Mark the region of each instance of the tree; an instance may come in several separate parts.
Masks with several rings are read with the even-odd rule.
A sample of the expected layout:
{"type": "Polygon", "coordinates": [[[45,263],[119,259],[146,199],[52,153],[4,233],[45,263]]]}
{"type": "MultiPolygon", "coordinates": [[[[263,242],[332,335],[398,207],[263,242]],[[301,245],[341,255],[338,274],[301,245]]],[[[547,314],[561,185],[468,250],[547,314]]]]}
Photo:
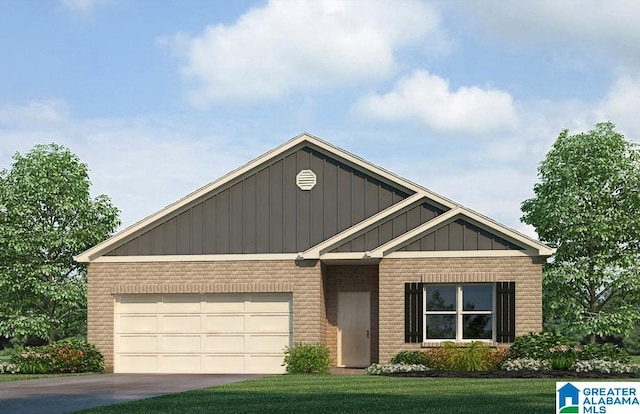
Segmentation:
{"type": "Polygon", "coordinates": [[[73,256],[107,238],[119,225],[119,211],[112,204],[109,198],[103,195],[91,199],[87,165],[66,148],[55,144],[36,146],[24,156],[18,153],[14,155],[11,169],[0,171],[0,336],[25,339],[36,337],[51,342],[62,336],[73,334],[86,326],[86,266],[74,262],[73,256]]]}
{"type": "Polygon", "coordinates": [[[596,124],[592,131],[569,136],[567,129],[561,133],[538,169],[539,182],[534,187],[535,197],[522,202],[523,222],[534,226],[541,240],[557,247],[557,251],[545,268],[543,275],[543,298],[545,318],[563,322],[570,334],[588,335],[591,342],[595,342],[597,336],[627,336],[640,316],[640,165],[640,153],[637,146],[615,130],[614,124],[608,122],[596,124]]]}

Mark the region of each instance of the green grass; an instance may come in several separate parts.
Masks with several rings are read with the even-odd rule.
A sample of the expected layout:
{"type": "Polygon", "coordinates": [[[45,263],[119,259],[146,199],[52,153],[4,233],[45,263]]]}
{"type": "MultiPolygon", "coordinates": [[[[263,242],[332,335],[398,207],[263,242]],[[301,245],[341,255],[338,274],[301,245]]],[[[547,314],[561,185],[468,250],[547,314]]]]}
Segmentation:
{"type": "Polygon", "coordinates": [[[71,376],[90,375],[96,375],[89,373],[68,373],[66,374],[0,374],[0,382],[17,381],[25,380],[46,378],[59,377],[71,376]]]}
{"type": "Polygon", "coordinates": [[[474,379],[398,378],[375,376],[284,375],[264,378],[230,385],[210,388],[87,410],[81,413],[132,413],[280,413],[286,412],[313,413],[348,413],[355,412],[447,414],[514,414],[523,413],[532,414],[553,412],[555,405],[555,379],[474,379]]]}

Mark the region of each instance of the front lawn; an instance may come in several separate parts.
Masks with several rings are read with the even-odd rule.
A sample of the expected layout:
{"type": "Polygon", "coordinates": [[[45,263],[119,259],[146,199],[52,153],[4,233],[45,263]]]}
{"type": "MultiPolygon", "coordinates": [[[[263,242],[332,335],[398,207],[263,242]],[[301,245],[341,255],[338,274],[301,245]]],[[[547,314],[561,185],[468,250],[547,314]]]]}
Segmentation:
{"type": "Polygon", "coordinates": [[[532,414],[553,412],[555,405],[555,379],[469,379],[399,378],[372,376],[283,375],[149,399],[82,411],[84,413],[213,413],[281,413],[285,412],[318,413],[379,412],[442,414],[470,413],[502,414],[525,413],[532,414]]]}
{"type": "Polygon", "coordinates": [[[67,373],[63,374],[0,374],[0,382],[16,381],[36,379],[58,377],[72,376],[87,375],[96,375],[91,373],[87,374],[85,373],[67,373]]]}

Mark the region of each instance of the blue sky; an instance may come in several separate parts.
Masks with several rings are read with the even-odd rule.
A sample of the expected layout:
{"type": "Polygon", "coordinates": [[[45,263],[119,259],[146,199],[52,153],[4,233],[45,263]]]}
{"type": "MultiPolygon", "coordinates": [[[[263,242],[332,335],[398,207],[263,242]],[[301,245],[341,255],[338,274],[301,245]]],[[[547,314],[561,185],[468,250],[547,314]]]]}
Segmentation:
{"type": "Polygon", "coordinates": [[[632,141],[640,138],[640,3],[633,1],[493,1],[343,1],[80,0],[40,1],[0,0],[0,168],[9,168],[14,152],[24,153],[38,143],[54,142],[67,146],[89,165],[95,194],[106,193],[122,211],[123,226],[130,225],[302,132],[310,133],[529,235],[534,231],[519,222],[521,201],[532,196],[537,166],[563,128],[575,133],[590,129],[595,123],[610,120],[632,141]]]}

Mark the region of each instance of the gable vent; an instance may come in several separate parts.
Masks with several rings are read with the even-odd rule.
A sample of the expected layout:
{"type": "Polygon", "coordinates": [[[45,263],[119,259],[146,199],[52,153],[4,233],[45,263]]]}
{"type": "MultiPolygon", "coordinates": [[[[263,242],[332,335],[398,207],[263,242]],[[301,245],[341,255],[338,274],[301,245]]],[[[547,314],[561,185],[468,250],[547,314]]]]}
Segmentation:
{"type": "Polygon", "coordinates": [[[301,170],[296,177],[296,183],[298,187],[302,190],[311,190],[315,186],[316,182],[316,175],[313,171],[309,170],[301,170]]]}

